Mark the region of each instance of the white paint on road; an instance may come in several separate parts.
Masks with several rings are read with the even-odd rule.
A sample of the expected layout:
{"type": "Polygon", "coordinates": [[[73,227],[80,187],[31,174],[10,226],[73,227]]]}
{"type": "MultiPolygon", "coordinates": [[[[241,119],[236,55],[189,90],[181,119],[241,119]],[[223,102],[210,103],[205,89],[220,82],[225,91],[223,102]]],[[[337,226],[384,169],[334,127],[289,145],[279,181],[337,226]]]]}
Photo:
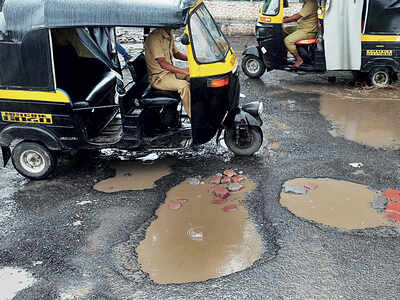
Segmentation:
{"type": "Polygon", "coordinates": [[[0,269],[0,300],[10,300],[14,298],[18,292],[22,290],[32,286],[36,281],[29,272],[18,268],[5,267],[0,269]]]}

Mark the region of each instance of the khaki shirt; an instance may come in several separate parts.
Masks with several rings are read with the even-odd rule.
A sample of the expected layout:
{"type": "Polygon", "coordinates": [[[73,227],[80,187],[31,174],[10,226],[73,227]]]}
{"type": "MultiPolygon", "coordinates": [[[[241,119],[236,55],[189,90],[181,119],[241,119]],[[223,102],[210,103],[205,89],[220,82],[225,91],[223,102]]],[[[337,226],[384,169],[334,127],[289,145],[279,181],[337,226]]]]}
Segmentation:
{"type": "Polygon", "coordinates": [[[302,16],[298,21],[297,24],[298,31],[299,30],[305,31],[309,33],[314,33],[318,32],[318,13],[317,15],[318,8],[318,4],[316,0],[305,0],[305,1],[301,10],[299,14],[302,16]]]}
{"type": "Polygon", "coordinates": [[[145,50],[145,58],[147,66],[149,77],[150,82],[153,83],[157,78],[161,78],[170,72],[166,70],[162,69],[158,62],[155,60],[158,58],[164,57],[168,63],[173,64],[173,57],[178,51],[175,44],[174,38],[172,34],[167,32],[162,28],[154,30],[147,38],[144,46],[145,50]]]}

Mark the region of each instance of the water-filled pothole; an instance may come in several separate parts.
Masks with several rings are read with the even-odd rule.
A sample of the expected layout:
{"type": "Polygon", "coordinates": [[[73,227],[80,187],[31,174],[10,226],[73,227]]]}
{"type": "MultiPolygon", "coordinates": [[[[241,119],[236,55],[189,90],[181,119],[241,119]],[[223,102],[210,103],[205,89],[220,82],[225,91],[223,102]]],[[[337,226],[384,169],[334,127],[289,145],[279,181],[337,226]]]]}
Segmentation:
{"type": "Polygon", "coordinates": [[[233,192],[225,199],[217,199],[209,190],[212,186],[209,179],[203,184],[194,184],[189,179],[171,189],[167,194],[165,201],[156,212],[158,218],[148,227],[145,238],[137,248],[138,259],[143,271],[147,272],[152,280],[159,284],[197,282],[223,276],[246,269],[259,259],[264,250],[261,238],[257,232],[255,226],[250,220],[248,210],[239,202],[245,199],[247,194],[254,190],[256,186],[250,179],[241,182],[243,189],[237,192],[233,192]]]}
{"type": "Polygon", "coordinates": [[[383,147],[383,148],[400,149],[400,100],[371,99],[357,100],[342,99],[337,97],[328,95],[321,98],[321,112],[333,125],[333,129],[329,132],[334,136],[342,136],[347,139],[362,144],[378,148],[383,147]]]}
{"type": "Polygon", "coordinates": [[[132,190],[141,190],[155,188],[155,182],[162,177],[169,175],[172,171],[170,167],[173,162],[170,160],[157,160],[153,162],[129,161],[115,161],[110,164],[110,167],[116,171],[115,176],[102,181],[98,183],[93,188],[101,192],[110,193],[132,190]]]}
{"type": "Polygon", "coordinates": [[[384,226],[395,226],[394,223],[385,218],[385,214],[379,212],[371,207],[372,202],[378,196],[378,192],[368,188],[367,186],[350,182],[325,178],[317,179],[298,178],[284,183],[284,188],[281,193],[281,205],[288,208],[291,212],[297,216],[322,224],[338,228],[345,231],[373,228],[384,226]],[[315,190],[308,190],[305,195],[300,194],[288,193],[284,191],[285,187],[303,187],[310,184],[314,185],[315,190]]]}

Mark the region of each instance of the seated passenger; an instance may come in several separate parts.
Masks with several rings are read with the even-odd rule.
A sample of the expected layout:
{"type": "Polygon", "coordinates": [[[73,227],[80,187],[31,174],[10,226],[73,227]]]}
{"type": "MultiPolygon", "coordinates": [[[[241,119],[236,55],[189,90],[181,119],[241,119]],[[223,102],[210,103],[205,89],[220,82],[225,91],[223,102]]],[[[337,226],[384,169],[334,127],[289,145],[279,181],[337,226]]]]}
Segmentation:
{"type": "Polygon", "coordinates": [[[303,64],[303,60],[298,53],[295,43],[300,40],[306,39],[315,38],[318,31],[318,4],[316,0],[304,0],[304,3],[300,12],[293,15],[289,17],[284,17],[283,23],[297,22],[297,25],[293,26],[289,26],[284,28],[285,40],[284,38],[285,45],[290,53],[296,58],[296,63],[295,61],[294,67],[298,67],[303,64]]]}
{"type": "Polygon", "coordinates": [[[149,76],[149,80],[152,86],[157,89],[171,91],[178,91],[183,102],[183,105],[189,117],[191,117],[190,95],[189,72],[187,68],[180,68],[173,65],[173,57],[180,60],[187,61],[187,56],[179,51],[176,47],[174,39],[170,28],[163,28],[155,29],[147,38],[145,42],[145,58],[149,76]]]}

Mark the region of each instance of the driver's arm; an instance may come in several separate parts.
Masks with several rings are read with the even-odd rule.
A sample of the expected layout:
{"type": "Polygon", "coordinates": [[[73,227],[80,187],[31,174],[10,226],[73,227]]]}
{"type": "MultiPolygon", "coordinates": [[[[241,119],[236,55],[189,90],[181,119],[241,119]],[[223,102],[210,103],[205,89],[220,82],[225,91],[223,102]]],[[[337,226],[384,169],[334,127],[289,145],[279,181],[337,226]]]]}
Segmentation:
{"type": "Polygon", "coordinates": [[[174,58],[179,59],[177,60],[188,61],[187,55],[185,55],[185,54],[178,51],[174,53],[174,58]]]}
{"type": "Polygon", "coordinates": [[[162,69],[166,70],[173,73],[177,73],[185,75],[189,75],[189,73],[188,69],[184,68],[181,68],[174,66],[168,62],[167,61],[165,57],[157,57],[156,60],[162,69]]]}
{"type": "Polygon", "coordinates": [[[284,23],[288,23],[295,22],[301,18],[302,16],[298,13],[296,14],[295,14],[289,17],[284,17],[283,22],[284,23]]]}

